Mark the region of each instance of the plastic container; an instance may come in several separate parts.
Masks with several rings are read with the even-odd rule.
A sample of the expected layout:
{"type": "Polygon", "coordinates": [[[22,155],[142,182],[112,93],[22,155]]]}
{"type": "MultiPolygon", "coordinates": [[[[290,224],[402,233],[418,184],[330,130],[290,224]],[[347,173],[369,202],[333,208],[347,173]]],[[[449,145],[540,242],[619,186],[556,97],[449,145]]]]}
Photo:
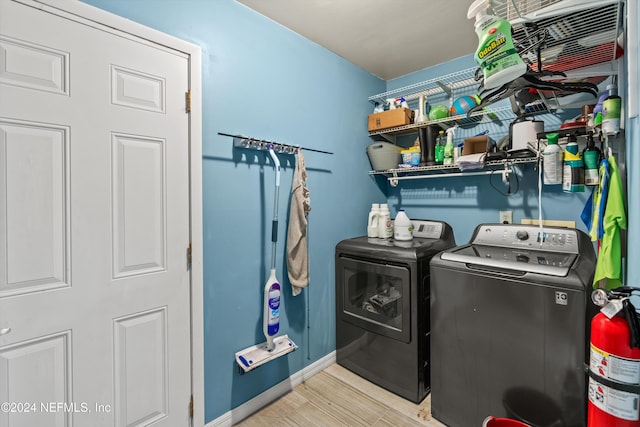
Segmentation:
{"type": "Polygon", "coordinates": [[[419,140],[416,140],[413,146],[406,149],[401,150],[402,161],[403,165],[412,166],[418,166],[421,161],[421,149],[419,140]]]}
{"type": "Polygon", "coordinates": [[[512,81],[526,72],[527,67],[515,48],[511,36],[511,27],[510,22],[497,16],[488,15],[487,10],[490,5],[490,0],[475,0],[468,9],[467,19],[475,18],[475,29],[479,42],[478,48],[474,56],[475,61],[482,68],[484,79],[484,90],[496,88],[512,81]]]}
{"type": "Polygon", "coordinates": [[[404,210],[399,210],[395,218],[393,228],[393,234],[394,240],[403,241],[413,240],[413,233],[412,235],[413,228],[412,224],[409,218],[406,214],[404,210]]]}
{"type": "Polygon", "coordinates": [[[385,142],[377,142],[369,145],[367,148],[367,152],[372,168],[377,171],[381,170],[385,170],[398,168],[398,166],[402,161],[401,152],[401,148],[393,144],[385,142]]]}
{"type": "Polygon", "coordinates": [[[393,230],[390,215],[389,209],[387,204],[380,204],[380,209],[378,223],[378,238],[388,239],[393,236],[393,230]]]}
{"type": "MultiPolygon", "coordinates": [[[[506,390],[503,396],[503,405],[509,421],[514,422],[518,422],[518,424],[498,424],[492,427],[501,426],[554,427],[559,427],[568,425],[563,421],[563,414],[561,409],[553,399],[547,395],[537,390],[522,386],[518,386],[506,390]]],[[[569,425],[576,425],[573,422],[569,425]]],[[[609,426],[600,426],[603,427],[611,427],[609,426]]]]}
{"type": "Polygon", "coordinates": [[[602,103],[602,132],[610,135],[618,133],[620,130],[621,106],[621,97],[617,95],[617,86],[612,84],[607,86],[607,89],[609,94],[602,103]]]}
{"type": "Polygon", "coordinates": [[[529,425],[519,421],[511,419],[503,418],[495,418],[490,416],[483,421],[482,427],[530,427],[529,425]]]}
{"type": "Polygon", "coordinates": [[[543,182],[547,185],[555,185],[562,184],[563,162],[564,152],[558,144],[558,133],[552,133],[547,135],[547,145],[543,153],[543,163],[544,167],[543,182]]]}
{"type": "Polygon", "coordinates": [[[435,148],[439,127],[434,125],[430,125],[425,128],[419,128],[419,138],[421,149],[421,164],[425,165],[430,166],[435,164],[435,157],[434,159],[435,148]]]}
{"type": "Polygon", "coordinates": [[[370,211],[368,216],[367,235],[370,238],[378,238],[378,225],[380,214],[380,205],[377,203],[373,203],[370,211]]]}

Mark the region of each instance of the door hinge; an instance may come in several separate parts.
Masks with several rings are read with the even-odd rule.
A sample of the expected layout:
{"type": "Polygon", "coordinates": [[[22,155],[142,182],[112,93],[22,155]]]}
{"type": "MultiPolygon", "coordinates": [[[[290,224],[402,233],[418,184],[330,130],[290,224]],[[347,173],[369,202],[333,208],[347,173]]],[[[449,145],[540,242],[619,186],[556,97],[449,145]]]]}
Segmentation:
{"type": "Polygon", "coordinates": [[[191,111],[191,92],[189,89],[185,94],[186,112],[186,113],[190,113],[191,111]]]}
{"type": "Polygon", "coordinates": [[[190,270],[192,262],[192,245],[190,242],[189,245],[186,252],[187,252],[187,270],[190,270]]]}
{"type": "Polygon", "coordinates": [[[193,395],[191,395],[189,405],[189,415],[192,420],[194,416],[194,404],[193,395]]]}

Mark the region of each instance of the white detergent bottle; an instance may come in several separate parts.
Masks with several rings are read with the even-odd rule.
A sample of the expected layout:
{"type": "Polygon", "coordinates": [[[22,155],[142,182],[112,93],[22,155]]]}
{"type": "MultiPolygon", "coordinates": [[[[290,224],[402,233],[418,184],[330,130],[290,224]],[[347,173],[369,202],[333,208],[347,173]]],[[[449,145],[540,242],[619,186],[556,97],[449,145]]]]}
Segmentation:
{"type": "Polygon", "coordinates": [[[562,149],[558,144],[559,135],[556,133],[547,134],[547,145],[543,152],[543,176],[545,185],[553,185],[562,184],[563,180],[563,160],[564,154],[562,149]]]}
{"type": "Polygon", "coordinates": [[[387,203],[383,204],[380,204],[380,210],[378,224],[378,238],[387,239],[393,237],[393,230],[391,222],[390,214],[387,203]]]}
{"type": "Polygon", "coordinates": [[[394,221],[394,240],[404,241],[413,240],[413,233],[412,235],[413,228],[412,224],[409,218],[406,214],[404,210],[399,210],[394,221]]]}
{"type": "Polygon", "coordinates": [[[481,67],[484,77],[483,89],[490,89],[499,87],[516,79],[527,71],[527,67],[515,48],[511,35],[511,24],[506,20],[497,16],[490,15],[486,12],[490,5],[490,0],[476,0],[470,5],[467,16],[469,20],[475,17],[475,30],[479,40],[478,48],[474,56],[476,63],[481,67]]]}
{"type": "Polygon", "coordinates": [[[374,238],[378,237],[378,224],[380,216],[380,211],[378,203],[373,203],[370,211],[368,216],[367,235],[370,238],[374,238]]]}

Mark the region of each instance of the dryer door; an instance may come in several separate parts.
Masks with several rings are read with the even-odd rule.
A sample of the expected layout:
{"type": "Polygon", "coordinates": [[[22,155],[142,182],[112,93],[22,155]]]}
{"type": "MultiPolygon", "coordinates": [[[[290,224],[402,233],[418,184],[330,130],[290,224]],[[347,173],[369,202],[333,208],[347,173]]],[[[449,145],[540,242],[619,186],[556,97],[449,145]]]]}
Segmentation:
{"type": "Polygon", "coordinates": [[[341,319],[366,330],[398,340],[405,342],[410,342],[410,318],[411,314],[410,305],[410,271],[408,266],[391,264],[373,260],[362,260],[341,256],[337,260],[336,269],[337,273],[337,289],[336,298],[338,314],[341,319]]]}

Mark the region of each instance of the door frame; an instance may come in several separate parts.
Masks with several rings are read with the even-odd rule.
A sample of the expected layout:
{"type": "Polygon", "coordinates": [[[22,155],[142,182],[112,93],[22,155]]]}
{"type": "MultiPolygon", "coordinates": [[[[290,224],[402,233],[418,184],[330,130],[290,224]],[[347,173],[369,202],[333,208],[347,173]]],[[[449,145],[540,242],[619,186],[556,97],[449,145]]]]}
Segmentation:
{"type": "Polygon", "coordinates": [[[12,0],[113,34],[134,39],[144,44],[162,46],[171,50],[178,51],[188,56],[189,70],[189,88],[190,92],[189,135],[189,179],[191,263],[190,276],[190,299],[191,323],[190,327],[191,347],[191,381],[193,404],[193,413],[192,426],[199,427],[204,426],[204,344],[203,317],[203,259],[202,242],[203,238],[202,213],[202,119],[201,50],[199,46],[79,1],[47,0],[12,0]]]}

